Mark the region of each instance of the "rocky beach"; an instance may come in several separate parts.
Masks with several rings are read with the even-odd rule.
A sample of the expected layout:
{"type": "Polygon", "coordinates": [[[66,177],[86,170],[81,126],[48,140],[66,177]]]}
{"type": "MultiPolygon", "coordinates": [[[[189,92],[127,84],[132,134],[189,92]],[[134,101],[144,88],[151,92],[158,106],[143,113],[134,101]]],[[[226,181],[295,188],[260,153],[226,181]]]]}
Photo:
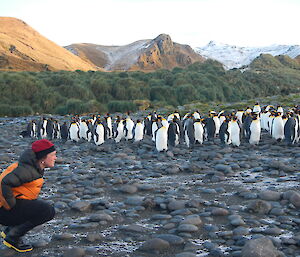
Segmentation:
{"type": "MultiPolygon", "coordinates": [[[[182,144],[166,152],[158,153],[150,137],[145,137],[143,141],[137,143],[125,141],[118,143],[108,139],[101,147],[86,141],[76,143],[69,141],[53,140],[58,150],[58,158],[55,168],[45,171],[45,183],[40,197],[53,203],[56,209],[56,216],[52,221],[36,228],[27,234],[24,240],[33,243],[35,248],[32,252],[19,254],[1,244],[0,249],[0,256],[65,257],[100,256],[129,257],[198,257],[209,256],[260,257],[300,256],[300,235],[299,224],[300,196],[299,185],[300,145],[288,145],[284,142],[276,142],[267,132],[263,132],[259,146],[253,146],[244,142],[238,147],[222,146],[219,139],[208,141],[191,149],[182,144]]],[[[0,118],[0,167],[2,171],[13,162],[17,160],[22,151],[29,147],[33,139],[19,137],[20,132],[25,129],[30,118],[0,118]]]]}

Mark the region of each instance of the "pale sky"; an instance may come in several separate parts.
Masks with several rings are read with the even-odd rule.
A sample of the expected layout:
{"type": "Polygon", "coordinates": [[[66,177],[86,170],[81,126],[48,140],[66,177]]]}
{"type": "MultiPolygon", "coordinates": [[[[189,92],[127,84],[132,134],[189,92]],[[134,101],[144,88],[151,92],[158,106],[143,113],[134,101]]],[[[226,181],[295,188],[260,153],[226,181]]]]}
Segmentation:
{"type": "Polygon", "coordinates": [[[92,43],[102,45],[125,45],[141,39],[152,39],[163,33],[170,35],[173,41],[182,44],[187,44],[193,47],[203,46],[212,40],[222,43],[240,46],[268,46],[274,44],[295,44],[300,45],[300,35],[299,31],[300,19],[300,0],[0,0],[0,16],[5,16],[18,18],[24,21],[34,29],[47,38],[59,45],[64,46],[74,43],[92,43]]]}

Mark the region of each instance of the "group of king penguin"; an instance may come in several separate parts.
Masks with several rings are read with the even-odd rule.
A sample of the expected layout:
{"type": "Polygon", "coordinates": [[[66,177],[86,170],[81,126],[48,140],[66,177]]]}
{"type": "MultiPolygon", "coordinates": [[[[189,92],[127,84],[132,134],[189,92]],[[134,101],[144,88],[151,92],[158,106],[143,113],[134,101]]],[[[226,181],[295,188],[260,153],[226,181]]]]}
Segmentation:
{"type": "Polygon", "coordinates": [[[244,110],[240,110],[232,112],[224,111],[219,112],[211,111],[205,116],[201,116],[200,112],[196,111],[187,113],[181,118],[178,110],[164,117],[154,112],[150,113],[142,119],[133,120],[128,111],[124,117],[118,116],[113,119],[108,112],[105,116],[95,115],[88,118],[73,116],[70,122],[64,122],[61,126],[58,121],[52,118],[47,119],[42,117],[39,121],[31,120],[28,125],[26,131],[21,132],[22,136],[28,136],[36,138],[41,138],[70,140],[76,142],[83,139],[96,145],[100,145],[109,139],[119,143],[121,140],[138,142],[143,140],[145,135],[153,141],[158,152],[166,151],[171,148],[175,147],[179,144],[184,144],[189,148],[193,148],[195,144],[203,144],[204,141],[211,141],[219,138],[222,145],[231,145],[237,147],[243,142],[253,145],[259,144],[262,130],[267,131],[271,137],[278,141],[285,141],[289,144],[294,144],[299,143],[300,137],[300,105],[296,106],[286,111],[280,106],[275,107],[270,105],[261,108],[257,102],[252,109],[248,107],[244,110]]]}

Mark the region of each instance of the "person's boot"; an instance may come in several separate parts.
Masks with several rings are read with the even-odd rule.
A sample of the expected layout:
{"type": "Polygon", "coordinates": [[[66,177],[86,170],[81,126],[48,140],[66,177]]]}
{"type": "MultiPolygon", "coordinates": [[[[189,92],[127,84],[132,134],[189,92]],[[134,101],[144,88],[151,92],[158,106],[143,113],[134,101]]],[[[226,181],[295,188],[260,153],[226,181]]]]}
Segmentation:
{"type": "Polygon", "coordinates": [[[10,248],[11,248],[19,252],[27,252],[33,250],[33,249],[32,245],[27,244],[29,245],[23,243],[21,239],[22,236],[35,227],[31,222],[26,222],[17,226],[11,227],[11,228],[3,241],[3,244],[10,248]]]}
{"type": "Polygon", "coordinates": [[[2,230],[0,234],[3,239],[5,239],[7,234],[8,234],[10,230],[12,227],[11,226],[7,226],[3,231],[2,230]]]}

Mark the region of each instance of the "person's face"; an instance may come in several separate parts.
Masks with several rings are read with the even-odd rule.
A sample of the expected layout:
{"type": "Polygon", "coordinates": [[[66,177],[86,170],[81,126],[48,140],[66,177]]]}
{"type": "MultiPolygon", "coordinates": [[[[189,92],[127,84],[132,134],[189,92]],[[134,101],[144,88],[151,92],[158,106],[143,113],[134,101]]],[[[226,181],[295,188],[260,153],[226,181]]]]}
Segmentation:
{"type": "Polygon", "coordinates": [[[50,168],[54,167],[56,159],[57,159],[56,153],[58,152],[54,151],[50,153],[49,153],[44,160],[44,164],[46,168],[50,168]]]}

